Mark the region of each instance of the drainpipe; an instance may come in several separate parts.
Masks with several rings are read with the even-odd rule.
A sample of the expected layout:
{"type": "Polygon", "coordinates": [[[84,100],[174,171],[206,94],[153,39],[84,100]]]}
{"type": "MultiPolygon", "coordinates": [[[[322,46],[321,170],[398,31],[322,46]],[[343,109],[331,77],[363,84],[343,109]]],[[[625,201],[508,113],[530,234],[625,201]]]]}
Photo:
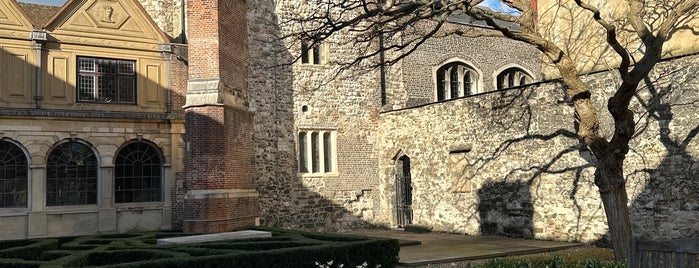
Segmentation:
{"type": "Polygon", "coordinates": [[[171,80],[171,62],[173,50],[172,48],[172,44],[160,44],[159,49],[162,55],[166,62],[166,75],[165,79],[166,79],[165,85],[166,93],[165,113],[167,114],[171,113],[172,109],[171,83],[170,78],[171,80]]]}
{"type": "Polygon", "coordinates": [[[41,101],[43,98],[41,95],[41,83],[42,53],[42,48],[44,43],[47,39],[47,34],[45,30],[33,30],[30,34],[29,38],[32,40],[32,47],[35,51],[36,56],[35,73],[35,93],[33,98],[35,102],[35,108],[40,110],[41,106],[41,101]]]}
{"type": "Polygon", "coordinates": [[[386,104],[387,100],[386,99],[386,79],[385,60],[383,33],[380,33],[378,37],[379,37],[379,41],[380,57],[380,88],[381,106],[387,105],[386,104]]]}
{"type": "Polygon", "coordinates": [[[186,27],[186,0],[182,0],[181,11],[181,36],[180,40],[182,44],[187,44],[186,27]]]}

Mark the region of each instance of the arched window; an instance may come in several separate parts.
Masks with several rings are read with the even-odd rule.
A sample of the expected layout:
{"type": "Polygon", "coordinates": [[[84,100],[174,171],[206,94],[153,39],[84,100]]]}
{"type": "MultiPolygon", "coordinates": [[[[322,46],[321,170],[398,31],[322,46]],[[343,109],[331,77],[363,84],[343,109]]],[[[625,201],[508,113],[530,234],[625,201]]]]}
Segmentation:
{"type": "Polygon", "coordinates": [[[16,145],[8,141],[0,140],[0,208],[27,207],[28,177],[28,161],[26,156],[22,150],[16,145]]]}
{"type": "Polygon", "coordinates": [[[149,143],[140,141],[131,143],[123,147],[118,153],[115,159],[115,203],[143,202],[154,202],[161,201],[162,185],[162,176],[163,160],[160,151],[153,145],[149,143]]]}
{"type": "Polygon", "coordinates": [[[506,69],[497,75],[497,90],[513,87],[519,86],[531,83],[533,82],[533,78],[523,70],[519,68],[514,67],[506,69]]]}
{"type": "Polygon", "coordinates": [[[475,81],[478,81],[477,73],[469,66],[461,62],[452,62],[447,64],[446,64],[438,69],[436,74],[437,78],[437,99],[438,101],[456,98],[476,94],[477,88],[475,81]]]}
{"type": "Polygon", "coordinates": [[[98,165],[97,158],[93,151],[85,144],[75,141],[70,141],[56,146],[49,154],[47,160],[47,181],[46,206],[70,205],[97,204],[97,179],[98,165]]]}

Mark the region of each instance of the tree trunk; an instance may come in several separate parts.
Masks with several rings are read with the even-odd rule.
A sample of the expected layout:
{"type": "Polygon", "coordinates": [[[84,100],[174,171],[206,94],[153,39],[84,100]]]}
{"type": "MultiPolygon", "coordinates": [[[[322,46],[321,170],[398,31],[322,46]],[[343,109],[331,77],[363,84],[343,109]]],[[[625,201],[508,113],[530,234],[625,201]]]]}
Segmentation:
{"type": "Polygon", "coordinates": [[[595,173],[595,184],[598,186],[606,215],[612,244],[616,260],[619,261],[627,259],[629,251],[629,246],[631,238],[631,226],[629,216],[628,201],[622,167],[623,163],[623,156],[620,160],[613,152],[610,152],[601,158],[595,173]]]}

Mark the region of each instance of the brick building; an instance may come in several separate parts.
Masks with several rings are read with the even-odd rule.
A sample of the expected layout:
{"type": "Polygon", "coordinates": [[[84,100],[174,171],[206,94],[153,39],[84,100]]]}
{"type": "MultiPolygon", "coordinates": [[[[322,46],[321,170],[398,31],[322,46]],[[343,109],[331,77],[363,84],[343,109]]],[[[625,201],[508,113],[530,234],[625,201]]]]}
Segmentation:
{"type": "MultiPolygon", "coordinates": [[[[573,137],[575,121],[557,82],[545,82],[538,50],[505,38],[486,27],[455,19],[448,26],[478,33],[470,37],[455,35],[431,39],[404,60],[380,70],[351,70],[338,75],[338,63],[355,58],[359,52],[350,45],[351,35],[337,36],[311,47],[300,40],[278,40],[295,26],[281,23],[285,17],[314,9],[308,2],[267,0],[231,1],[99,0],[69,1],[61,8],[18,3],[13,0],[0,0],[0,156],[2,167],[0,217],[6,224],[2,239],[172,228],[193,232],[214,232],[254,224],[290,228],[342,230],[371,225],[395,227],[411,224],[428,225],[439,231],[585,241],[600,239],[606,232],[604,212],[592,181],[591,154],[573,137]]],[[[660,64],[654,85],[672,89],[663,100],[647,89],[639,91],[638,110],[651,108],[676,115],[669,119],[644,116],[645,127],[633,144],[645,151],[629,155],[628,174],[635,232],[645,236],[690,236],[699,233],[695,175],[699,172],[697,143],[692,138],[692,100],[697,99],[696,56],[687,56],[660,64]],[[684,136],[685,143],[670,142],[684,136]]],[[[608,94],[614,85],[613,76],[605,72],[592,74],[585,79],[608,94]]]]}

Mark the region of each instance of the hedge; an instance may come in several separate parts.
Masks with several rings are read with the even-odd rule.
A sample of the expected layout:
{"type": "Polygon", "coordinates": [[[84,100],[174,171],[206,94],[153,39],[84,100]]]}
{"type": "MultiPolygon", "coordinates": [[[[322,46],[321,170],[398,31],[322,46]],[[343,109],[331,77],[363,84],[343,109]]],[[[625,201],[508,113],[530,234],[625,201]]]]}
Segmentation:
{"type": "Polygon", "coordinates": [[[157,238],[181,236],[185,234],[169,232],[132,233],[30,240],[0,241],[0,267],[75,267],[88,266],[111,267],[284,267],[317,267],[316,262],[326,264],[331,261],[336,265],[342,264],[346,267],[356,267],[366,263],[370,267],[392,267],[397,264],[399,247],[398,240],[293,231],[287,230],[255,228],[259,230],[270,231],[274,236],[267,238],[259,238],[180,245],[154,245],[157,238]]]}

